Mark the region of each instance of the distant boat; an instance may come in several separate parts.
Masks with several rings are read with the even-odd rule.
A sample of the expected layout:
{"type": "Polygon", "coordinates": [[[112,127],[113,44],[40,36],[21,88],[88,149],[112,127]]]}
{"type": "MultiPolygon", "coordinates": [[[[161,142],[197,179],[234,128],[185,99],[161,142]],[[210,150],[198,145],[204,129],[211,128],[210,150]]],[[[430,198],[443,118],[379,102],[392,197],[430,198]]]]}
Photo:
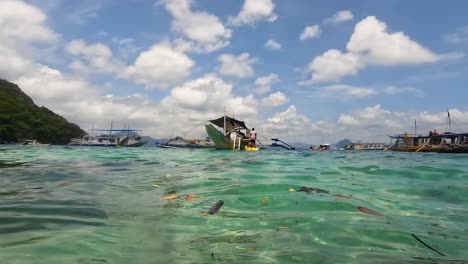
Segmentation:
{"type": "MultiPolygon", "coordinates": [[[[468,132],[460,133],[447,132],[439,133],[435,130],[425,135],[417,135],[415,134],[411,135],[406,132],[403,134],[398,134],[393,136],[389,136],[391,139],[389,150],[413,152],[428,152],[451,153],[468,153],[468,132]]],[[[449,127],[451,132],[452,124],[449,111],[447,108],[447,115],[449,127]]],[[[415,131],[417,129],[415,120],[415,131]]]]}
{"type": "Polygon", "coordinates": [[[208,138],[195,138],[187,139],[180,137],[176,137],[171,139],[166,143],[164,145],[171,147],[186,148],[214,148],[215,144],[208,138]]]}
{"type": "Polygon", "coordinates": [[[322,144],[317,147],[316,146],[312,146],[311,145],[310,150],[316,150],[321,151],[326,150],[330,150],[330,144],[322,144]]]}
{"type": "Polygon", "coordinates": [[[344,149],[347,150],[384,150],[386,147],[385,143],[352,143],[347,145],[346,145],[344,149]]]}
{"type": "Polygon", "coordinates": [[[43,144],[36,140],[30,139],[20,139],[22,140],[18,140],[17,145],[28,146],[50,146],[50,144],[43,144]]]}
{"type": "Polygon", "coordinates": [[[399,151],[416,152],[432,152],[455,153],[468,153],[468,133],[456,133],[446,132],[441,134],[423,135],[411,135],[407,133],[390,136],[391,142],[389,150],[399,151]]]}
{"type": "Polygon", "coordinates": [[[82,138],[76,138],[72,139],[68,145],[73,146],[93,146],[112,147],[119,146],[134,147],[138,147],[144,145],[147,141],[142,141],[139,133],[142,130],[126,129],[92,129],[90,133],[85,134],[82,138]]]}

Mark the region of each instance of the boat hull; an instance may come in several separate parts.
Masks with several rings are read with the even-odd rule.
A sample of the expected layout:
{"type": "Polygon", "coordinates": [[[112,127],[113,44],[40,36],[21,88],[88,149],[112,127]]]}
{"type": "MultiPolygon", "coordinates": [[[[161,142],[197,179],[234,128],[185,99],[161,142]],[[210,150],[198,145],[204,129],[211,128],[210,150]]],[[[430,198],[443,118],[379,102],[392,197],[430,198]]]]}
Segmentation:
{"type": "MultiPolygon", "coordinates": [[[[231,139],[227,138],[224,134],[217,129],[211,124],[205,124],[206,131],[210,139],[214,142],[215,146],[216,149],[229,150],[233,150],[234,143],[231,139]]],[[[244,139],[241,143],[240,150],[244,150],[247,145],[249,141],[249,140],[244,139]]]]}

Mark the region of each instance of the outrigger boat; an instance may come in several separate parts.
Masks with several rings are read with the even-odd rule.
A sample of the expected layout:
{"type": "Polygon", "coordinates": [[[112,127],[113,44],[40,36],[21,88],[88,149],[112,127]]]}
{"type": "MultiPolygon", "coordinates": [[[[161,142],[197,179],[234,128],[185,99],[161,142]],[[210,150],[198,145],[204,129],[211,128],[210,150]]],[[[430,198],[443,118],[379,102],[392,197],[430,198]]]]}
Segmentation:
{"type": "Polygon", "coordinates": [[[445,132],[445,133],[434,135],[429,136],[417,135],[411,135],[407,133],[390,136],[391,140],[389,150],[412,152],[433,152],[456,153],[468,153],[468,133],[457,133],[445,132]]]}
{"type": "Polygon", "coordinates": [[[71,139],[71,142],[67,145],[74,146],[97,146],[112,147],[119,146],[134,147],[138,147],[143,145],[147,142],[142,140],[138,133],[142,130],[126,129],[94,129],[94,128],[82,137],[78,138],[71,139]]]}
{"type": "MultiPolygon", "coordinates": [[[[384,150],[389,150],[413,152],[428,152],[451,153],[468,153],[468,132],[460,133],[446,132],[439,134],[435,130],[427,135],[419,135],[415,134],[411,135],[406,132],[403,134],[398,134],[393,136],[389,136],[391,139],[390,147],[384,150]]],[[[451,132],[452,128],[450,114],[447,108],[448,122],[451,132]]],[[[415,133],[417,130],[415,120],[415,133]]]]}
{"type": "Polygon", "coordinates": [[[204,125],[208,136],[215,145],[216,149],[231,150],[235,150],[256,151],[260,149],[277,148],[283,148],[289,150],[294,150],[294,147],[279,139],[271,137],[267,138],[263,136],[264,139],[271,139],[271,144],[269,145],[263,144],[259,139],[257,134],[257,142],[256,147],[251,146],[249,137],[250,131],[245,124],[244,122],[225,115],[217,119],[210,120],[204,125]]]}
{"type": "Polygon", "coordinates": [[[244,122],[227,116],[225,116],[212,120],[205,124],[205,128],[208,135],[210,139],[214,142],[216,149],[233,150],[252,150],[247,148],[250,143],[250,139],[245,135],[249,135],[250,131],[246,126],[244,122]],[[223,128],[224,133],[218,130],[218,128],[223,128]]]}

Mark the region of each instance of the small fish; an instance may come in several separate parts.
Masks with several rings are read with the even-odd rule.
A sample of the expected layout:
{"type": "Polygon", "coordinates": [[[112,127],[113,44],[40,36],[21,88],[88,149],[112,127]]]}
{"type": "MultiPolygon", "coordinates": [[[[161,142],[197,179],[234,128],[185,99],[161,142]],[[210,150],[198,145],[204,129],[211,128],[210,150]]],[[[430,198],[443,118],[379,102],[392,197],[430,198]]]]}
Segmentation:
{"type": "Polygon", "coordinates": [[[357,206],[356,209],[364,213],[376,216],[383,217],[384,215],[378,212],[368,208],[360,206],[357,206]]]}
{"type": "Polygon", "coordinates": [[[260,203],[263,205],[266,205],[270,202],[266,199],[262,199],[261,201],[260,199],[260,203]]]}
{"type": "Polygon", "coordinates": [[[58,187],[67,187],[71,186],[71,183],[67,181],[65,182],[63,182],[58,185],[58,187]]]}
{"type": "Polygon", "coordinates": [[[329,191],[328,190],[318,189],[320,188],[306,187],[300,187],[298,191],[306,192],[308,193],[312,192],[323,193],[329,193],[329,191]]]}
{"type": "Polygon", "coordinates": [[[223,200],[219,200],[219,201],[215,203],[216,204],[212,206],[207,213],[211,215],[216,214],[224,204],[224,201],[223,200]]]}
{"type": "Polygon", "coordinates": [[[179,197],[178,195],[170,195],[165,197],[164,197],[160,199],[161,201],[166,200],[171,200],[175,199],[179,197]]]}
{"type": "Polygon", "coordinates": [[[249,252],[251,252],[256,251],[256,247],[254,246],[253,246],[249,248],[248,251],[249,252]]]}
{"type": "Polygon", "coordinates": [[[187,194],[185,197],[185,200],[188,201],[192,201],[192,200],[200,198],[200,196],[196,195],[187,194]]]}
{"type": "Polygon", "coordinates": [[[351,197],[339,194],[336,194],[335,197],[345,199],[351,199],[351,197]]]}

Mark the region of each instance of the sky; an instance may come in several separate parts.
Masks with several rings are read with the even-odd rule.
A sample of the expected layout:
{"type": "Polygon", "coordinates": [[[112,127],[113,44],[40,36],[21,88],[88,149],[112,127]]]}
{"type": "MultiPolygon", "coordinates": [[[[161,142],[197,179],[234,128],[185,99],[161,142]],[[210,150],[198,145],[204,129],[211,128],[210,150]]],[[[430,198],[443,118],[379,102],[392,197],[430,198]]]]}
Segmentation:
{"type": "Polygon", "coordinates": [[[91,128],[126,127],[143,130],[143,134],[157,138],[172,136],[197,137],[205,136],[204,124],[208,120],[222,117],[225,108],[227,115],[246,121],[247,126],[256,128],[260,138],[276,137],[287,141],[313,144],[332,143],[345,138],[358,142],[389,142],[388,135],[405,132],[427,134],[429,130],[449,131],[446,111],[450,112],[453,132],[468,132],[468,59],[468,1],[377,1],[371,0],[327,1],[291,0],[87,0],[76,1],[54,0],[0,0],[0,78],[16,83],[39,105],[50,109],[86,131],[91,128]]]}

